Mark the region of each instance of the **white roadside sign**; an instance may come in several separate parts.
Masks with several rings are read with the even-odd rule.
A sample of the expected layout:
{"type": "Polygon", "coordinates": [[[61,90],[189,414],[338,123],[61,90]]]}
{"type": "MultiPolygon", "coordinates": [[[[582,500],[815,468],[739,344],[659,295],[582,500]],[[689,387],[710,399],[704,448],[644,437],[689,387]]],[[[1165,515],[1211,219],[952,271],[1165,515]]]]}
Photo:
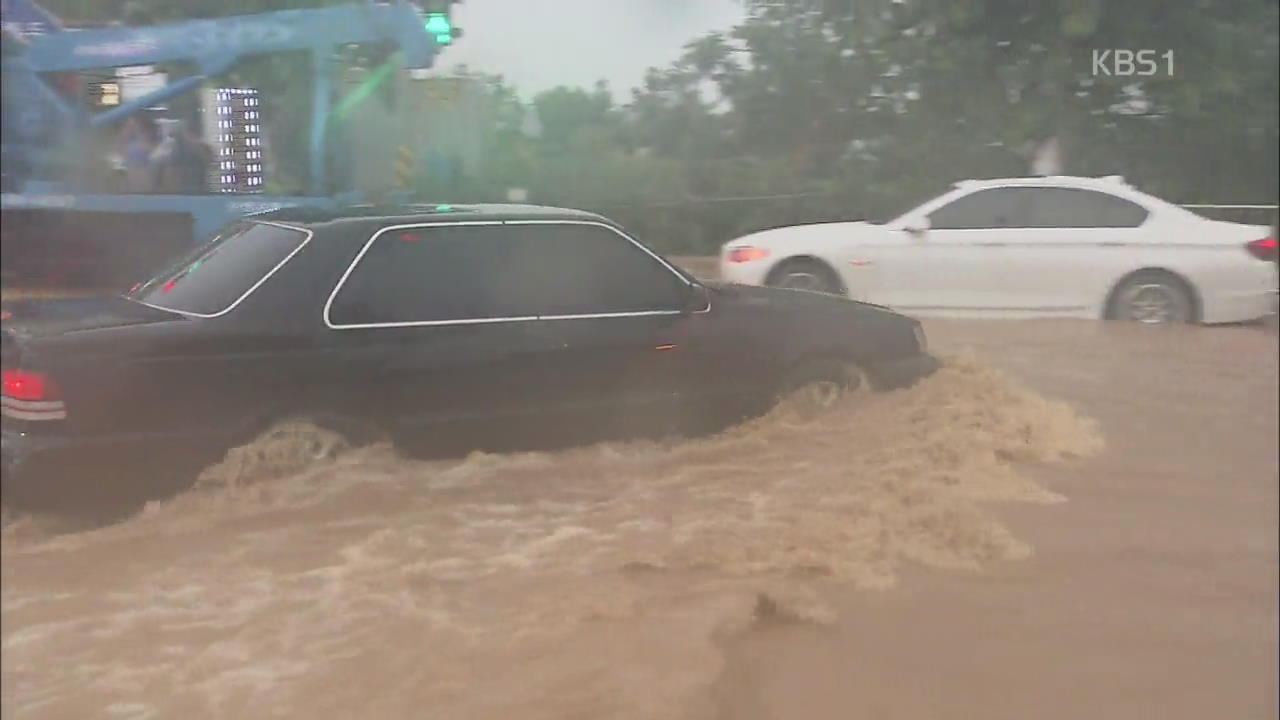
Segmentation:
{"type": "Polygon", "coordinates": [[[144,66],[124,67],[116,69],[116,74],[119,79],[121,102],[130,102],[162,88],[168,84],[166,73],[156,72],[153,66],[148,65],[144,66]]]}

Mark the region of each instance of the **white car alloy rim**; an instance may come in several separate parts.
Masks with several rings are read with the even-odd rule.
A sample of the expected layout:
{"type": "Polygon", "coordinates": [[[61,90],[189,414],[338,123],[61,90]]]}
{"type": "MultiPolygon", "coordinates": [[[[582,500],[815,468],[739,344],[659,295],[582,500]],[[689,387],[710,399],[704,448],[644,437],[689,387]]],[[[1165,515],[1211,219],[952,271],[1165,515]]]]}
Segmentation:
{"type": "Polygon", "coordinates": [[[802,271],[793,271],[784,276],[780,287],[792,289],[819,291],[823,289],[823,281],[819,276],[813,273],[802,271]]]}
{"type": "Polygon", "coordinates": [[[1157,324],[1173,322],[1177,319],[1176,307],[1177,303],[1173,290],[1166,285],[1155,283],[1138,285],[1129,293],[1127,305],[1128,317],[1132,320],[1146,324],[1157,324]]]}

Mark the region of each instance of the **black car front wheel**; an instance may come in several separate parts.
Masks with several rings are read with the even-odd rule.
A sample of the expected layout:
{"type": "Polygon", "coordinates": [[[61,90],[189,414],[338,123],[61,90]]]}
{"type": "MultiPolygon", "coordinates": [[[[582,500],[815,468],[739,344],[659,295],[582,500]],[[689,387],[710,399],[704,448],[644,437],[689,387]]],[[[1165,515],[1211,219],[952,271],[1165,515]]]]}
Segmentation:
{"type": "Polygon", "coordinates": [[[851,394],[871,390],[871,384],[865,372],[855,364],[835,359],[817,359],[800,362],[787,376],[779,396],[779,403],[795,410],[805,417],[810,417],[829,409],[851,394]]]}

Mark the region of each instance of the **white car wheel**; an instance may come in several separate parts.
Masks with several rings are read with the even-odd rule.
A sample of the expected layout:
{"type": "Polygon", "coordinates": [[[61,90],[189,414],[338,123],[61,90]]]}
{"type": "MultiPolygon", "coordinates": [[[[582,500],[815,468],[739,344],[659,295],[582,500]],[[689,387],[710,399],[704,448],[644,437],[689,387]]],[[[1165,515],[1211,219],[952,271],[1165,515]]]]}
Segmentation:
{"type": "Polygon", "coordinates": [[[1119,287],[1115,294],[1112,306],[1112,317],[1148,325],[1187,323],[1194,320],[1193,303],[1189,292],[1178,279],[1162,273],[1144,273],[1132,278],[1119,287]]]}
{"type": "Polygon", "coordinates": [[[839,281],[827,266],[821,263],[809,260],[790,260],[784,262],[770,274],[767,282],[768,286],[831,294],[844,294],[839,281]]]}

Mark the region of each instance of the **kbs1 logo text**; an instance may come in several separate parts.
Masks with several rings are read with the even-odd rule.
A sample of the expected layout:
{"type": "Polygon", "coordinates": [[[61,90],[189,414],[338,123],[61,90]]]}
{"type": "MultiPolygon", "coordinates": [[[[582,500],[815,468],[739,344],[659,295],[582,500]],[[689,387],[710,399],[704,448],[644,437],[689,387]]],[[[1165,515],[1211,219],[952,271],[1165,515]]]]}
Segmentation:
{"type": "Polygon", "coordinates": [[[1129,77],[1133,76],[1148,77],[1159,75],[1174,76],[1174,50],[1161,51],[1150,49],[1133,50],[1125,49],[1093,49],[1092,54],[1092,75],[1096,77],[1129,77]]]}

